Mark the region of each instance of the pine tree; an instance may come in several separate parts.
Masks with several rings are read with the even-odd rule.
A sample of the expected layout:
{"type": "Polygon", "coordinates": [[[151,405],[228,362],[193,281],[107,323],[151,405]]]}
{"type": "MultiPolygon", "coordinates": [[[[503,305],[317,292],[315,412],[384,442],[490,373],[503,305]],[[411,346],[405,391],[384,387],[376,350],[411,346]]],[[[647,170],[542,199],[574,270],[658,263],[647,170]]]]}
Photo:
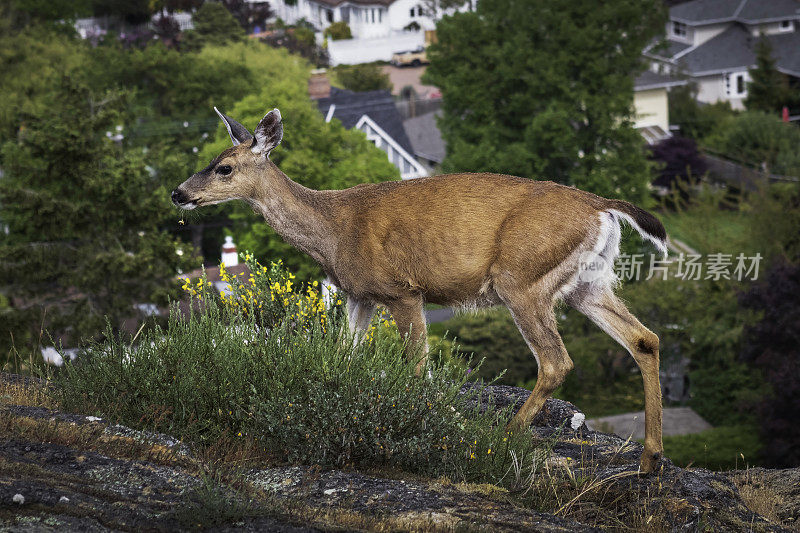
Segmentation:
{"type": "Polygon", "coordinates": [[[641,49],[663,28],[663,10],[658,0],[611,2],[583,0],[480,0],[476,12],[460,13],[442,19],[437,26],[438,43],[430,48],[427,79],[442,90],[445,111],[440,126],[449,151],[442,167],[454,171],[495,171],[571,184],[604,195],[645,202],[648,198],[649,167],[643,151],[643,141],[633,126],[633,78],[641,67],[641,49]]]}
{"type": "Polygon", "coordinates": [[[762,35],[756,44],[756,68],[749,71],[752,80],[748,85],[748,93],[745,103],[747,109],[781,113],[782,107],[789,104],[788,99],[787,88],[784,84],[783,76],[776,70],[776,62],[772,55],[772,47],[768,39],[762,35]]]}
{"type": "Polygon", "coordinates": [[[112,326],[118,329],[124,319],[137,317],[136,303],[166,304],[169,295],[178,295],[179,288],[173,279],[180,268],[189,268],[191,252],[181,253],[180,244],[159,227],[165,216],[174,215],[167,190],[148,173],[139,150],[127,150],[105,134],[114,131],[125,100],[121,93],[98,95],[75,80],[65,77],[49,96],[46,108],[20,118],[17,138],[3,143],[1,153],[4,174],[0,182],[0,220],[6,231],[0,233],[0,293],[5,296],[6,306],[0,308],[0,360],[7,355],[13,334],[17,349],[31,348],[38,340],[40,327],[71,346],[102,331],[107,316],[112,326]]]}

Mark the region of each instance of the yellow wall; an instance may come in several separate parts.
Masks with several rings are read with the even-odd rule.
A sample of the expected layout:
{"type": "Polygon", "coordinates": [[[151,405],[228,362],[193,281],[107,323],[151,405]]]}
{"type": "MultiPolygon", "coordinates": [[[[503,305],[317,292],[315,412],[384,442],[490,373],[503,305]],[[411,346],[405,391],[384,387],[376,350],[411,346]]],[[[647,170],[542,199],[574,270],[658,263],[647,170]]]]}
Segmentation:
{"type": "Polygon", "coordinates": [[[669,132],[669,124],[667,90],[664,88],[639,91],[634,92],[634,103],[636,118],[635,125],[637,128],[649,126],[660,126],[665,132],[669,132]]]}

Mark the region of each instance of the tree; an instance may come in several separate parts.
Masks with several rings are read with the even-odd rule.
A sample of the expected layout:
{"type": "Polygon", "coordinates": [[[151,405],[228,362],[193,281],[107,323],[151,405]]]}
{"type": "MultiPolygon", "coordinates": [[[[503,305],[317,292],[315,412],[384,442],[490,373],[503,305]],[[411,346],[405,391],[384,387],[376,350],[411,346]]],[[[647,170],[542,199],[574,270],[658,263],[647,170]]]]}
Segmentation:
{"type": "Polygon", "coordinates": [[[688,183],[690,179],[699,179],[706,173],[708,167],[698,150],[696,142],[692,139],[683,137],[673,136],[650,147],[651,158],[662,165],[658,169],[658,177],[653,181],[654,185],[671,189],[676,186],[676,182],[688,183]]]}
{"type": "Polygon", "coordinates": [[[756,68],[749,71],[752,80],[747,87],[748,94],[745,101],[748,110],[755,110],[779,114],[784,106],[790,105],[790,97],[785,79],[776,68],[776,62],[772,55],[772,47],[769,40],[762,34],[756,44],[756,68]]]}
{"type": "Polygon", "coordinates": [[[668,107],[670,123],[679,126],[682,137],[690,138],[700,142],[706,138],[716,128],[728,119],[733,117],[734,113],[729,102],[718,102],[711,104],[700,104],[697,100],[698,87],[696,83],[690,82],[683,86],[673,87],[668,94],[668,107]]]}
{"type": "Polygon", "coordinates": [[[340,66],[336,68],[335,73],[337,79],[346,89],[357,92],[387,89],[391,89],[392,85],[387,73],[383,72],[380,66],[375,64],[361,64],[349,66],[340,66]]]}
{"type": "Polygon", "coordinates": [[[732,159],[744,162],[765,171],[793,176],[800,176],[800,152],[797,148],[800,144],[800,129],[791,124],[782,122],[780,116],[757,111],[747,111],[720,122],[706,139],[704,145],[732,159]]]}
{"type": "Polygon", "coordinates": [[[207,45],[223,45],[244,40],[246,36],[244,29],[225,6],[216,2],[205,2],[195,13],[193,17],[194,29],[185,33],[185,46],[190,50],[197,50],[207,45]]]}
{"type": "Polygon", "coordinates": [[[762,453],[768,466],[777,467],[792,467],[800,465],[800,427],[796,422],[796,413],[800,412],[800,336],[800,267],[784,259],[772,266],[764,279],[741,296],[741,302],[744,306],[761,314],[760,319],[745,329],[742,355],[743,359],[760,370],[771,387],[771,393],[758,400],[756,408],[764,446],[762,453]]]}
{"type": "Polygon", "coordinates": [[[426,74],[428,82],[441,88],[445,110],[439,125],[449,150],[442,167],[447,170],[504,172],[523,176],[557,180],[601,194],[646,203],[649,197],[647,189],[650,173],[641,138],[632,125],[633,75],[641,66],[641,50],[663,28],[663,10],[658,0],[597,3],[589,0],[481,0],[476,11],[444,17],[437,25],[438,42],[429,48],[430,65],[426,74]]]}
{"type": "Polygon", "coordinates": [[[140,150],[128,151],[111,140],[105,132],[114,130],[125,101],[124,94],[114,93],[97,94],[78,81],[65,77],[50,91],[46,107],[19,117],[18,137],[2,144],[3,178],[0,182],[0,219],[9,231],[0,239],[0,290],[12,304],[2,310],[3,324],[0,340],[6,348],[13,334],[19,348],[28,348],[23,341],[37,341],[40,325],[55,338],[73,345],[100,332],[106,319],[117,329],[125,318],[137,317],[136,303],[166,304],[168,295],[177,295],[179,289],[173,279],[179,268],[190,268],[189,253],[181,254],[181,244],[158,227],[171,210],[168,191],[153,180],[145,166],[140,150]],[[16,333],[5,328],[22,327],[16,333]]]}
{"type": "Polygon", "coordinates": [[[266,20],[274,14],[268,2],[251,2],[243,0],[222,0],[224,5],[247,33],[251,33],[256,26],[265,24],[266,20]]]}

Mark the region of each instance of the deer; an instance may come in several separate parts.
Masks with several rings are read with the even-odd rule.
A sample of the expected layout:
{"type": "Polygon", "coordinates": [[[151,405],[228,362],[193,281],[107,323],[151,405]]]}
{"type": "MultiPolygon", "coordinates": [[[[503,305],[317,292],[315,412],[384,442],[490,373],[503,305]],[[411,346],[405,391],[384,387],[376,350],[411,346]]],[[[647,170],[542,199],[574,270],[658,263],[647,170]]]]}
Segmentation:
{"type": "Polygon", "coordinates": [[[419,376],[425,367],[427,348],[424,303],[475,308],[505,305],[538,364],[537,379],[531,394],[510,421],[508,430],[527,428],[574,366],[557,329],[554,306],[562,301],[586,316],[630,353],[642,374],[645,403],[645,442],[638,469],[644,474],[654,472],[662,457],[662,404],[659,377],[659,337],[639,322],[614,293],[618,280],[612,268],[619,251],[623,221],[666,255],[668,235],[657,217],[626,201],[610,199],[553,182],[489,173],[458,173],[405,180],[363,184],[341,190],[312,190],[290,179],[270,159],[270,154],[283,140],[282,116],[277,108],[268,112],[252,132],[214,107],[234,144],[171,192],[171,199],[178,208],[191,209],[233,200],[243,200],[286,241],[315,260],[335,286],[345,292],[350,331],[354,334],[367,332],[377,305],[383,305],[391,314],[404,341],[405,354],[419,376]]]}

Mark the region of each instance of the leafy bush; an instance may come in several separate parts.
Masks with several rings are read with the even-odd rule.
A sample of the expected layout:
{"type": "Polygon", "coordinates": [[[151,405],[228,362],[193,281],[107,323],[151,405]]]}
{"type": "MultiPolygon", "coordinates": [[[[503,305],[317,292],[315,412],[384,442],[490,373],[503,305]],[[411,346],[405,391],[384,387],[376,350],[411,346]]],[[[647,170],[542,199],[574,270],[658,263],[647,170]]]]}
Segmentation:
{"type": "Polygon", "coordinates": [[[706,468],[713,470],[728,470],[740,468],[759,462],[761,446],[756,429],[749,425],[734,425],[717,427],[697,434],[674,436],[665,436],[663,440],[665,455],[671,459],[677,466],[682,467],[689,465],[706,468]]]}
{"type": "Polygon", "coordinates": [[[343,21],[339,21],[333,23],[324,30],[323,34],[326,38],[329,37],[333,40],[337,40],[352,39],[352,34],[349,25],[343,21]]]}
{"type": "Polygon", "coordinates": [[[713,131],[717,126],[735,115],[733,110],[728,102],[719,102],[712,104],[702,104],[697,101],[698,86],[692,82],[684,86],[672,88],[668,95],[668,103],[670,122],[679,126],[682,136],[701,141],[713,131]]]}
{"type": "Polygon", "coordinates": [[[664,140],[650,147],[651,159],[662,164],[658,169],[658,175],[653,183],[658,186],[672,189],[677,181],[687,182],[694,177],[703,176],[707,170],[707,166],[704,160],[699,154],[696,142],[689,138],[675,136],[664,140]]]}
{"type": "Polygon", "coordinates": [[[776,115],[753,111],[743,113],[718,124],[713,133],[707,137],[704,144],[710,148],[729,157],[758,167],[773,173],[795,176],[800,176],[800,153],[797,149],[800,144],[800,129],[791,124],[785,123],[776,115]]]}
{"type": "Polygon", "coordinates": [[[343,319],[341,299],[336,298],[330,308],[321,305],[314,285],[295,291],[290,276],[278,264],[266,269],[248,257],[253,279],[232,281],[233,292],[220,301],[203,280],[185,287],[192,292],[195,311],[183,320],[174,309],[167,329],[145,333],[135,348],[115,340],[94,345],[56,376],[65,408],[94,412],[128,425],[169,433],[199,444],[213,444],[214,440],[231,437],[254,440],[277,460],[326,466],[399,467],[414,472],[501,483],[511,464],[512,452],[528,463],[539,457],[527,432],[508,434],[503,428],[511,412],[462,414],[460,388],[468,379],[463,367],[447,362],[431,364],[426,378],[415,377],[413,364],[406,362],[397,335],[376,323],[368,337],[354,345],[343,319]]]}
{"type": "Polygon", "coordinates": [[[366,64],[340,66],[336,68],[335,73],[336,79],[341,83],[344,88],[352,91],[359,92],[393,88],[392,84],[387,73],[383,72],[379,65],[366,63],[366,64]]]}

